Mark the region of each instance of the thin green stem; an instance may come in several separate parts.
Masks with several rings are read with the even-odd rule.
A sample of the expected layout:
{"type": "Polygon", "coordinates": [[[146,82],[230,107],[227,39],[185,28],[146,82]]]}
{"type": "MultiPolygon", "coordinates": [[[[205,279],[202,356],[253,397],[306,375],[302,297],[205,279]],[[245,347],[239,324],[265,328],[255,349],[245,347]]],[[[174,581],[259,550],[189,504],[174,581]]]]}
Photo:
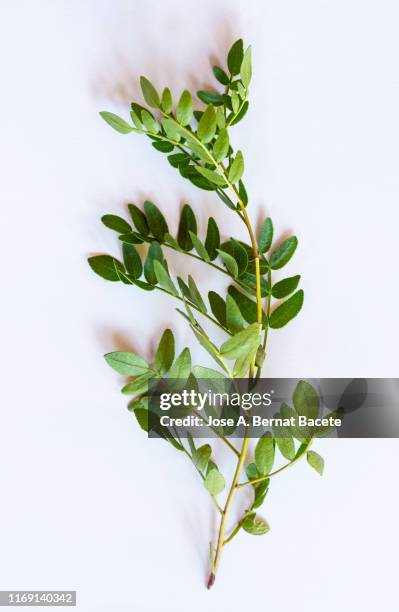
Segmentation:
{"type": "Polygon", "coordinates": [[[209,421],[200,413],[196,410],[192,409],[193,414],[194,414],[203,420],[206,425],[213,431],[217,434],[220,439],[232,450],[237,457],[241,456],[239,452],[232,443],[224,436],[219,434],[216,428],[209,424],[209,421]]]}
{"type": "MultiPolygon", "coordinates": [[[[206,480],[204,476],[199,469],[195,465],[192,457],[185,447],[182,445],[184,453],[187,455],[197,471],[202,479],[202,480],[206,480]]],[[[216,499],[213,495],[210,495],[211,498],[215,506],[220,514],[222,514],[223,510],[218,503],[216,499]]]]}
{"type": "Polygon", "coordinates": [[[295,458],[280,468],[276,470],[265,476],[259,477],[255,479],[241,483],[237,484],[235,488],[240,488],[249,485],[253,485],[259,483],[272,477],[282,472],[292,466],[298,461],[305,456],[307,449],[311,446],[312,440],[311,438],[305,445],[300,454],[297,454],[295,458]]]}

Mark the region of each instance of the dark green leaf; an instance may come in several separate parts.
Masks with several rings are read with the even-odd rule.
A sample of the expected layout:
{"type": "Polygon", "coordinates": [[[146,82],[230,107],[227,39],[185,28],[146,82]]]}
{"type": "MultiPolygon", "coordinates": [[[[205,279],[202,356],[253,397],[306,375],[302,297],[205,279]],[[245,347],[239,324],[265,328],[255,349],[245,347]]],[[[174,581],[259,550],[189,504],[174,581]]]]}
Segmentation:
{"type": "Polygon", "coordinates": [[[248,202],[248,195],[244,184],[242,180],[240,178],[239,183],[239,193],[241,200],[245,207],[247,206],[248,202]]]}
{"type": "Polygon", "coordinates": [[[150,81],[146,77],[142,76],[140,78],[140,83],[144,99],[149,106],[155,108],[159,108],[160,102],[158,94],[156,90],[150,81]]]}
{"type": "Polygon", "coordinates": [[[204,103],[208,105],[219,106],[223,105],[224,101],[223,96],[218,93],[210,91],[202,90],[198,90],[197,93],[198,98],[204,103]]]}
{"type": "Polygon", "coordinates": [[[169,153],[173,151],[174,149],[174,145],[168,142],[162,141],[158,141],[152,142],[152,146],[157,150],[164,153],[169,153]]]}
{"type": "Polygon", "coordinates": [[[212,69],[215,77],[221,84],[225,85],[225,86],[229,84],[229,78],[228,76],[223,69],[218,66],[214,65],[212,69]]]}
{"type": "Polygon", "coordinates": [[[238,276],[244,274],[248,266],[248,255],[246,250],[241,243],[233,239],[231,239],[222,245],[221,249],[228,254],[233,257],[237,264],[238,272],[238,276]]]}
{"type": "Polygon", "coordinates": [[[208,294],[208,298],[212,313],[213,313],[216,319],[220,322],[222,326],[226,327],[226,305],[222,297],[220,297],[215,291],[210,291],[208,294]]]}
{"type": "Polygon", "coordinates": [[[301,309],[303,304],[304,296],[303,290],[299,290],[291,297],[284,302],[274,310],[269,319],[269,323],[270,327],[276,329],[280,328],[284,326],[298,314],[301,309]]]}
{"type": "Polygon", "coordinates": [[[132,229],[130,225],[122,218],[116,215],[109,214],[105,215],[101,218],[102,223],[107,227],[121,234],[129,233],[132,229]]]}
{"type": "Polygon", "coordinates": [[[310,419],[318,418],[320,406],[320,400],[316,391],[312,385],[306,381],[302,380],[296,385],[293,395],[294,408],[299,415],[304,416],[310,419]]]}
{"type": "Polygon", "coordinates": [[[115,114],[109,112],[103,111],[99,113],[102,118],[113,128],[120,133],[125,134],[131,132],[133,129],[127,122],[115,114]]]}
{"type": "Polygon", "coordinates": [[[259,251],[262,253],[267,252],[270,248],[272,244],[273,236],[273,226],[272,221],[269,217],[264,220],[259,235],[258,243],[259,251]]]}
{"type": "Polygon", "coordinates": [[[274,250],[270,257],[269,263],[272,269],[279,269],[286,265],[293,255],[297,247],[298,242],[297,238],[294,236],[287,239],[274,250]]]}
{"type": "Polygon", "coordinates": [[[231,75],[234,76],[240,73],[241,65],[244,57],[243,42],[241,38],[233,44],[228,53],[227,62],[229,70],[231,75]]]}
{"type": "Polygon", "coordinates": [[[178,122],[183,126],[185,126],[189,124],[192,118],[193,113],[192,98],[190,93],[188,90],[184,90],[178,103],[176,111],[176,117],[178,122]]]}
{"type": "Polygon", "coordinates": [[[118,269],[123,272],[124,269],[122,264],[114,258],[108,255],[99,255],[88,258],[88,262],[93,271],[100,276],[105,279],[111,281],[119,281],[120,279],[117,272],[118,269]]]}
{"type": "Polygon", "coordinates": [[[149,228],[146,217],[142,211],[134,204],[128,204],[128,208],[132,219],[135,226],[139,233],[143,235],[143,236],[147,236],[149,232],[149,228]]]}
{"type": "Polygon", "coordinates": [[[258,441],[255,450],[254,458],[256,467],[261,476],[268,475],[271,471],[274,463],[275,453],[275,443],[270,433],[271,432],[266,432],[258,441]]]}
{"type": "Polygon", "coordinates": [[[195,216],[193,211],[189,205],[185,204],[181,212],[178,231],[177,240],[179,245],[182,249],[186,251],[190,251],[193,247],[193,243],[189,232],[196,234],[197,232],[197,224],[195,216]]]}
{"type": "Polygon", "coordinates": [[[169,329],[166,329],[163,333],[156,352],[155,357],[154,363],[157,370],[160,374],[164,374],[168,372],[173,363],[175,352],[175,344],[173,332],[169,329]]]}
{"type": "Polygon", "coordinates": [[[240,309],[231,295],[227,293],[226,300],[226,324],[228,328],[232,333],[236,333],[242,330],[244,326],[244,320],[241,313],[240,309]]]}
{"type": "Polygon", "coordinates": [[[205,242],[205,247],[208,253],[211,260],[212,261],[217,257],[218,251],[220,244],[220,236],[218,227],[214,219],[211,216],[208,221],[207,232],[205,242]]]}
{"type": "Polygon", "coordinates": [[[251,513],[245,517],[241,523],[242,528],[248,533],[252,535],[262,535],[266,533],[271,529],[267,522],[259,517],[255,513],[251,513]]]}
{"type": "Polygon", "coordinates": [[[144,243],[144,240],[138,232],[131,232],[128,234],[124,234],[119,236],[118,239],[122,242],[135,245],[144,243]]]}
{"type": "Polygon", "coordinates": [[[143,270],[142,262],[139,254],[133,245],[126,243],[124,243],[122,247],[124,264],[127,271],[134,279],[138,279],[141,275],[143,270]]]}
{"type": "Polygon", "coordinates": [[[246,101],[239,112],[235,117],[234,114],[230,115],[228,119],[228,125],[232,126],[236,124],[243,119],[243,118],[246,114],[248,110],[249,105],[248,101],[246,101]]]}
{"type": "Polygon", "coordinates": [[[150,285],[156,285],[157,279],[154,270],[154,260],[157,260],[163,264],[164,260],[162,250],[158,242],[154,241],[150,245],[148,252],[147,257],[144,264],[144,275],[146,279],[150,285]]]}
{"type": "Polygon", "coordinates": [[[114,370],[123,375],[134,376],[140,375],[148,371],[149,367],[146,361],[141,357],[135,353],[129,352],[113,352],[103,355],[106,361],[114,370]]]}
{"type": "Polygon", "coordinates": [[[149,227],[154,237],[161,241],[163,241],[165,233],[169,232],[168,231],[168,227],[165,219],[160,210],[153,203],[149,201],[144,201],[144,209],[149,227]]]}
{"type": "MultiPolygon", "coordinates": [[[[228,289],[229,294],[233,297],[240,309],[241,313],[246,321],[249,323],[253,323],[257,321],[257,306],[256,302],[252,300],[248,297],[239,291],[234,286],[230,286],[228,289]]],[[[263,327],[265,327],[267,323],[267,319],[265,313],[263,313],[263,327]]]]}
{"type": "Polygon", "coordinates": [[[323,475],[324,469],[324,460],[319,454],[314,451],[308,451],[307,454],[307,460],[309,465],[313,468],[314,468],[317,473],[321,476],[323,475]]]}
{"type": "Polygon", "coordinates": [[[168,245],[179,251],[181,250],[179,245],[175,238],[168,233],[167,232],[164,236],[164,243],[168,245]]]}
{"type": "Polygon", "coordinates": [[[291,277],[282,280],[276,283],[272,288],[272,296],[277,299],[281,299],[291,294],[297,288],[300,278],[299,274],[295,276],[291,277]]]}
{"type": "Polygon", "coordinates": [[[207,107],[207,108],[202,116],[198,125],[197,132],[198,137],[203,143],[207,143],[211,141],[215,133],[216,129],[216,115],[214,107],[211,105],[207,107]]]}

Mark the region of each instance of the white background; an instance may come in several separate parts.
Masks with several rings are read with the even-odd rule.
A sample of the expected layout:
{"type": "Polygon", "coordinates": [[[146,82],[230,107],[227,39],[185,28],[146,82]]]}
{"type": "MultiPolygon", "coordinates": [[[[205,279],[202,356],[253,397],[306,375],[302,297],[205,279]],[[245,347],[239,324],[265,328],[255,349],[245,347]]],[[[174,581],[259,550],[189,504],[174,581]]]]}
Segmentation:
{"type": "MultiPolygon", "coordinates": [[[[294,231],[299,237],[299,250],[286,272],[301,273],[306,298],[302,315],[283,330],[272,334],[265,376],[397,377],[397,239],[399,180],[399,6],[394,0],[286,0],[163,0],[51,0],[1,2],[1,242],[2,256],[0,486],[0,589],[78,589],[79,611],[232,610],[263,609],[276,611],[397,610],[397,468],[399,444],[396,440],[323,441],[316,444],[327,460],[322,480],[303,463],[275,480],[263,512],[273,530],[259,540],[244,533],[226,549],[214,591],[204,590],[208,541],[216,522],[213,511],[189,463],[164,443],[145,439],[118,391],[123,381],[103,363],[102,353],[130,346],[150,358],[162,328],[172,325],[180,348],[189,342],[197,363],[208,362],[174,310],[174,301],[103,281],[92,274],[84,260],[90,252],[118,252],[117,238],[98,221],[103,213],[125,214],[127,201],[155,200],[175,230],[181,205],[188,200],[196,210],[203,231],[210,211],[220,221],[226,236],[242,231],[236,220],[213,195],[190,187],[143,138],[117,135],[100,120],[97,112],[104,109],[127,115],[129,101],[139,97],[138,78],[143,72],[159,87],[169,84],[177,96],[185,86],[196,90],[212,83],[210,61],[222,62],[231,43],[240,36],[253,45],[254,72],[250,113],[234,132],[234,143],[245,151],[252,219],[272,215],[278,237],[294,231]]],[[[223,287],[222,279],[197,266],[194,271],[203,288],[223,287]]],[[[173,257],[173,270],[188,273],[187,262],[173,257]]]]}

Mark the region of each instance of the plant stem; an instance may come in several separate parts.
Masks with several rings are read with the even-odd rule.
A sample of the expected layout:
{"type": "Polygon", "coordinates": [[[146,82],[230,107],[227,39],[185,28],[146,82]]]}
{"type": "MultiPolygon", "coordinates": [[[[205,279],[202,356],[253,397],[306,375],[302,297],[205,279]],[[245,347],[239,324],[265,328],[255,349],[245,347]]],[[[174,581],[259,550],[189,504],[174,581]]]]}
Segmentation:
{"type": "Polygon", "coordinates": [[[305,444],[305,445],[301,453],[296,455],[296,457],[288,463],[268,475],[264,476],[242,483],[236,485],[236,488],[240,488],[250,484],[253,485],[268,479],[280,473],[295,464],[299,460],[304,457],[307,450],[311,445],[312,439],[305,444]]]}
{"type": "Polygon", "coordinates": [[[193,414],[194,414],[203,420],[206,425],[210,427],[218,436],[234,453],[237,457],[241,456],[239,452],[235,447],[225,436],[221,435],[218,433],[216,428],[210,425],[208,420],[204,418],[204,416],[196,410],[192,409],[193,414]]]}
{"type": "Polygon", "coordinates": [[[247,454],[249,437],[248,436],[248,427],[246,429],[240,454],[228,495],[222,514],[219,529],[217,546],[212,570],[208,582],[208,590],[214,583],[219,564],[224,543],[224,537],[227,517],[235,492],[237,483],[241,473],[245,460],[247,454]]]}

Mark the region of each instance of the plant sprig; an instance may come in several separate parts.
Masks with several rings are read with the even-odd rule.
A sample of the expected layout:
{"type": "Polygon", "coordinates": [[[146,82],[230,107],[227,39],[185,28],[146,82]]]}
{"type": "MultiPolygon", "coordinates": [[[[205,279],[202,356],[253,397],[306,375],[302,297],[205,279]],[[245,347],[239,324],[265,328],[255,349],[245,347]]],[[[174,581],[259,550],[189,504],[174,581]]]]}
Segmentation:
{"type": "MultiPolygon", "coordinates": [[[[148,399],[148,383],[149,379],[178,380],[194,386],[197,379],[259,377],[266,355],[269,330],[280,329],[292,320],[302,309],[304,294],[298,287],[301,276],[295,275],[273,282],[272,273],[283,268],[294,255],[298,242],[294,235],[276,244],[272,219],[265,218],[258,232],[253,229],[247,210],[249,199],[244,179],[245,163],[243,151],[233,149],[229,130],[244,118],[249,108],[249,90],[252,74],[251,47],[245,49],[241,38],[228,51],[227,67],[213,66],[213,75],[224,91],[199,90],[196,97],[205,107],[199,110],[190,92],[185,89],[175,102],[168,86],[159,93],[149,79],[143,76],[140,80],[145,106],[135,101],[131,103],[129,121],[105,110],[99,114],[109,125],[122,134],[137,133],[145,136],[156,150],[165,155],[169,163],[184,178],[200,189],[216,194],[227,208],[239,216],[248,231],[248,243],[231,237],[224,238],[214,218],[209,218],[205,235],[199,236],[195,213],[187,203],[182,209],[177,232],[173,235],[161,210],[153,202],[145,201],[142,209],[129,203],[130,221],[111,213],[101,217],[104,225],[117,233],[122,247],[122,260],[109,255],[99,255],[88,258],[91,269],[104,279],[135,286],[146,291],[160,290],[177,299],[182,307],[177,310],[189,325],[199,343],[214,359],[217,369],[193,366],[188,346],[175,359],[175,344],[172,330],[164,330],[152,365],[136,353],[114,352],[104,357],[118,373],[131,377],[121,392],[133,396],[128,406],[145,432],[150,430],[150,409],[148,399]],[[211,290],[205,298],[192,276],[174,278],[165,254],[168,249],[198,260],[218,273],[229,276],[231,282],[225,295],[211,290]],[[218,326],[227,335],[220,347],[213,342],[207,330],[198,320],[198,315],[218,326]],[[148,248],[143,259],[136,245],[144,245],[148,248]]],[[[208,443],[198,447],[190,436],[186,447],[176,430],[159,426],[155,433],[190,458],[221,517],[216,547],[210,546],[211,571],[207,587],[214,583],[223,548],[241,530],[254,535],[263,535],[270,527],[255,511],[263,504],[269,489],[270,479],[306,456],[309,464],[321,475],[324,465],[322,458],[309,448],[316,431],[303,431],[299,426],[263,435],[256,445],[254,462],[246,465],[250,434],[247,428],[239,451],[221,430],[213,429],[238,460],[223,507],[215,498],[226,489],[226,480],[213,459],[213,449],[208,443]],[[252,503],[226,536],[228,516],[236,491],[250,485],[253,491],[252,503]],[[277,449],[288,462],[273,471],[277,449]],[[244,467],[247,479],[242,481],[244,467]]],[[[319,413],[318,395],[309,383],[300,380],[294,392],[292,408],[283,403],[280,414],[288,414],[296,421],[299,415],[319,413]]]]}

